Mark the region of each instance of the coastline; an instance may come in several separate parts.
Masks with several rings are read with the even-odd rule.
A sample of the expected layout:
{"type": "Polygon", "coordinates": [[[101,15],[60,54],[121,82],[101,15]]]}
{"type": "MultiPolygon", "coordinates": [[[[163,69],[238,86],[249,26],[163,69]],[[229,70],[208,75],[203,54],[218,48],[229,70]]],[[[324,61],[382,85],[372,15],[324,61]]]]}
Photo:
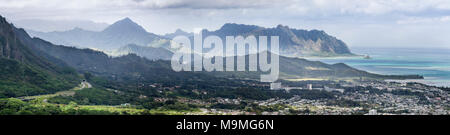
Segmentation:
{"type": "Polygon", "coordinates": [[[384,80],[387,82],[407,83],[418,83],[430,86],[439,87],[450,87],[450,82],[446,82],[444,81],[440,82],[440,81],[438,82],[430,80],[422,79],[407,79],[403,80],[389,79],[384,80]]]}

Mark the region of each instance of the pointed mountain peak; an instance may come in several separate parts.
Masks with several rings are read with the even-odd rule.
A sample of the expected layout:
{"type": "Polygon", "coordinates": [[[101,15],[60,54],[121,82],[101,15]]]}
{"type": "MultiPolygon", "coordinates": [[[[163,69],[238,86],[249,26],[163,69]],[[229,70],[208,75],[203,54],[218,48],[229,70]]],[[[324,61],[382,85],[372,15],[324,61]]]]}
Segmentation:
{"type": "Polygon", "coordinates": [[[125,18],[120,20],[115,23],[120,22],[132,23],[136,23],[133,21],[128,17],[125,18]]]}
{"type": "Polygon", "coordinates": [[[141,26],[129,18],[127,17],[123,19],[116,22],[108,27],[103,31],[108,32],[130,32],[132,31],[137,32],[146,32],[146,30],[141,26]]]}
{"type": "Polygon", "coordinates": [[[131,18],[126,17],[126,18],[120,20],[115,22],[115,23],[110,26],[111,28],[111,26],[120,25],[132,25],[139,26],[137,23],[130,19],[131,18]]]}

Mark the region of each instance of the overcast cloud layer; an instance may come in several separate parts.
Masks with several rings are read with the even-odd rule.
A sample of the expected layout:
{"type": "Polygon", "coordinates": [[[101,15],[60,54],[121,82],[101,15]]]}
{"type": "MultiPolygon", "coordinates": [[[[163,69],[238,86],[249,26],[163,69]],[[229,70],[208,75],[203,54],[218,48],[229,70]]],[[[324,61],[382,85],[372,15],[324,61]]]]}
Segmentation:
{"type": "MultiPolygon", "coordinates": [[[[273,27],[279,24],[287,25],[294,28],[305,29],[321,29],[343,40],[351,46],[407,47],[445,47],[450,48],[450,0],[444,0],[70,0],[0,0],[0,14],[6,17],[13,22],[36,19],[47,20],[87,20],[104,23],[111,23],[125,17],[129,17],[143,26],[150,32],[161,34],[172,32],[179,28],[190,31],[206,28],[213,30],[228,22],[260,25],[266,27],[273,27]]],[[[25,28],[32,27],[30,23],[23,23],[25,28]]]]}

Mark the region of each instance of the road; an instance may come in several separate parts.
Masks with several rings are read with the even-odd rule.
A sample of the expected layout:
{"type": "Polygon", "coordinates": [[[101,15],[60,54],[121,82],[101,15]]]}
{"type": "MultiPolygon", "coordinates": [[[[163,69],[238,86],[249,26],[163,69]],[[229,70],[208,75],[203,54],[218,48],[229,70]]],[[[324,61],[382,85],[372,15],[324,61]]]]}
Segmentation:
{"type": "Polygon", "coordinates": [[[88,88],[92,88],[92,85],[88,82],[84,81],[80,83],[80,85],[76,87],[66,91],[62,91],[54,93],[55,94],[38,95],[34,96],[30,96],[18,97],[18,99],[25,100],[31,100],[39,98],[44,98],[44,103],[46,100],[46,99],[57,96],[73,96],[75,94],[75,90],[76,91],[88,88]]]}

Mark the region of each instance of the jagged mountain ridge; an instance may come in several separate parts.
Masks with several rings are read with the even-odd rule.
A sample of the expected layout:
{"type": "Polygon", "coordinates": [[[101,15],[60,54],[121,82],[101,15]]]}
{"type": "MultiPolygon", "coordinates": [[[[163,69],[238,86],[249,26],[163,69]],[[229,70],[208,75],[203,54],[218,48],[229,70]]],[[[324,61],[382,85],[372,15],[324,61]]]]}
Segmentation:
{"type": "Polygon", "coordinates": [[[163,36],[169,39],[172,39],[177,36],[185,36],[189,37],[193,36],[193,33],[187,32],[180,29],[178,29],[173,33],[168,33],[163,36]]]}
{"type": "MultiPolygon", "coordinates": [[[[179,78],[178,75],[184,76],[189,75],[199,75],[188,72],[174,72],[170,66],[170,61],[149,61],[133,54],[126,55],[114,58],[110,57],[103,52],[86,49],[81,50],[76,48],[63,46],[55,46],[48,42],[45,44],[40,44],[40,50],[45,51],[54,56],[63,60],[82,72],[91,72],[99,75],[114,76],[126,76],[130,78],[142,76],[152,76],[152,78],[147,78],[153,80],[160,78],[179,78]],[[162,72],[168,74],[172,75],[171,77],[160,73],[162,72]]],[[[420,78],[420,76],[389,76],[374,74],[359,70],[353,68],[341,63],[332,65],[327,64],[317,61],[309,61],[305,59],[284,57],[285,56],[280,56],[280,68],[280,79],[303,78],[328,78],[351,77],[361,77],[381,79],[392,78],[390,79],[407,78],[420,78]]],[[[223,77],[251,78],[258,79],[260,72],[193,72],[196,73],[212,76],[223,77]]],[[[35,38],[37,40],[41,40],[36,38],[35,38]]]]}
{"type": "MultiPolygon", "coordinates": [[[[166,81],[185,80],[196,76],[197,78],[210,79],[218,79],[238,75],[253,77],[259,72],[176,72],[171,69],[170,61],[159,60],[155,61],[150,60],[131,54],[118,57],[111,57],[101,51],[97,51],[90,49],[81,49],[59,45],[54,45],[51,43],[38,38],[32,38],[22,29],[16,29],[15,32],[19,41],[23,42],[34,52],[40,56],[48,59],[55,63],[71,66],[81,73],[87,72],[106,77],[121,80],[134,80],[157,81],[165,80],[166,81]]],[[[310,61],[303,59],[280,56],[280,70],[280,78],[323,77],[333,78],[346,77],[361,77],[380,78],[384,79],[389,78],[420,78],[420,76],[386,76],[374,74],[352,68],[344,64],[337,64],[331,65],[316,61],[310,61]]]]}
{"type": "Polygon", "coordinates": [[[79,28],[75,28],[72,30],[67,31],[47,32],[28,31],[32,36],[41,38],[49,41],[55,44],[78,47],[83,48],[93,48],[102,50],[106,50],[110,51],[124,46],[130,44],[135,44],[143,46],[147,46],[161,42],[168,42],[168,40],[162,37],[152,33],[147,32],[143,27],[134,22],[128,18],[120,20],[109,26],[102,31],[98,32],[84,30],[79,28]]]}
{"type": "Polygon", "coordinates": [[[166,49],[158,47],[159,48],[145,46],[141,46],[134,44],[129,44],[111,52],[106,52],[108,55],[113,56],[120,56],[130,54],[135,54],[139,56],[144,57],[150,60],[170,60],[173,54],[172,52],[166,49]]]}
{"type": "Polygon", "coordinates": [[[279,36],[280,54],[284,56],[298,57],[305,56],[332,56],[349,55],[353,55],[347,45],[342,41],[334,37],[329,35],[323,31],[315,30],[309,30],[292,29],[287,26],[279,25],[274,28],[266,28],[254,25],[249,25],[229,23],[223,25],[220,29],[213,31],[203,30],[202,33],[204,37],[211,35],[215,35],[221,37],[225,43],[225,37],[231,35],[238,36],[238,35],[246,37],[250,35],[257,36],[279,36]]]}
{"type": "MultiPolygon", "coordinates": [[[[129,44],[135,44],[141,46],[148,46],[157,48],[161,47],[173,51],[175,51],[170,49],[170,39],[176,36],[190,36],[192,40],[193,33],[186,32],[178,28],[174,33],[169,33],[162,36],[147,32],[146,30],[139,25],[128,18],[116,22],[100,32],[89,31],[78,28],[72,30],[59,32],[45,32],[29,31],[30,35],[44,39],[56,44],[86,48],[92,48],[110,51],[120,48],[129,44]]],[[[247,36],[251,35],[258,36],[280,36],[280,54],[284,56],[298,57],[305,56],[332,56],[353,55],[350,50],[344,42],[334,37],[329,35],[323,31],[315,30],[310,30],[292,29],[287,26],[279,25],[273,28],[266,28],[254,25],[249,25],[230,23],[226,23],[219,29],[214,31],[202,30],[203,36],[214,35],[221,37],[225,43],[225,36],[247,36]]]]}

